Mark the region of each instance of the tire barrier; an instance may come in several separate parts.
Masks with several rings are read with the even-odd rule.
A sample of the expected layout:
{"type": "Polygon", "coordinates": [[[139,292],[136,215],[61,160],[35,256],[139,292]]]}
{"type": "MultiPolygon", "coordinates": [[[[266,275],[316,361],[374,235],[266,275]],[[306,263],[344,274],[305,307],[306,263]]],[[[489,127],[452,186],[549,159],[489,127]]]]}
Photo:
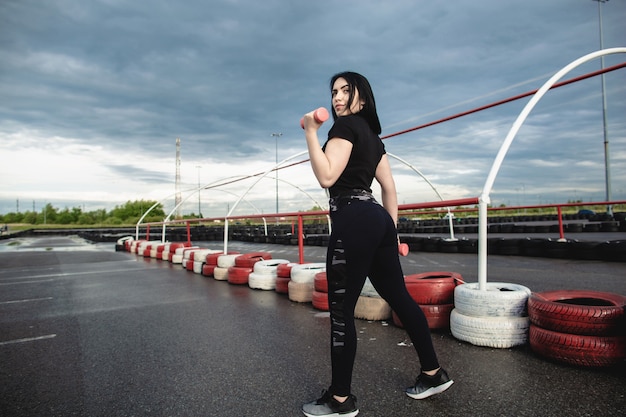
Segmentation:
{"type": "Polygon", "coordinates": [[[580,366],[591,367],[605,367],[617,364],[626,359],[626,297],[617,294],[585,290],[564,290],[530,294],[528,302],[528,312],[531,323],[529,337],[530,347],[537,354],[554,360],[580,366]]]}
{"type": "MultiPolygon", "coordinates": [[[[404,277],[407,288],[424,313],[432,330],[449,326],[454,338],[477,345],[498,348],[508,348],[530,342],[531,350],[538,355],[557,361],[585,367],[607,367],[622,363],[626,357],[626,297],[617,294],[580,290],[567,290],[532,293],[524,286],[506,283],[487,283],[486,291],[479,290],[477,283],[463,283],[460,273],[435,271],[404,277]]],[[[243,254],[235,252],[224,253],[194,246],[187,242],[171,242],[165,243],[127,238],[118,244],[129,252],[177,263],[193,261],[196,274],[200,266],[202,275],[237,284],[247,284],[254,289],[271,290],[289,295],[290,300],[298,302],[312,302],[315,309],[328,310],[327,282],[324,263],[297,264],[284,259],[271,259],[270,252],[258,252],[243,254]]],[[[384,320],[392,316],[396,325],[403,326],[384,300],[380,297],[367,279],[355,308],[355,318],[370,320],[384,320]]],[[[570,252],[575,246],[592,244],[612,249],[604,258],[610,260],[622,260],[625,242],[614,241],[602,243],[568,241],[564,246],[558,244],[557,256],[566,246],[570,252]]],[[[521,249],[533,242],[521,239],[519,245],[521,249]]],[[[549,254],[553,243],[542,242],[549,254]]],[[[495,244],[496,238],[487,244],[495,244]]]]}
{"type": "MultiPolygon", "coordinates": [[[[612,240],[603,242],[587,241],[581,241],[574,239],[567,239],[563,242],[558,238],[558,230],[550,232],[555,236],[543,238],[513,238],[491,237],[487,239],[488,247],[488,253],[492,255],[519,256],[564,259],[593,260],[601,260],[613,262],[626,262],[626,240],[612,240]]],[[[443,238],[431,237],[401,236],[402,241],[408,244],[411,252],[474,253],[478,253],[477,239],[469,238],[461,238],[456,241],[447,241],[443,238]]],[[[565,230],[565,235],[582,231],[570,226],[571,230],[565,230]]],[[[520,232],[526,232],[524,227],[520,226],[520,232]]]]}
{"type": "Polygon", "coordinates": [[[267,252],[253,252],[251,253],[243,254],[236,258],[235,262],[235,266],[240,267],[248,267],[252,268],[258,261],[273,259],[271,253],[267,252]]]}
{"type": "Polygon", "coordinates": [[[132,236],[126,236],[118,239],[117,239],[115,247],[115,251],[118,252],[124,251],[128,251],[128,245],[132,242],[133,238],[132,236]]]}
{"type": "Polygon", "coordinates": [[[190,247],[191,245],[192,244],[184,243],[170,243],[169,246],[167,244],[162,254],[162,258],[160,259],[170,262],[172,261],[172,258],[178,248],[190,247]]]}
{"type": "Polygon", "coordinates": [[[217,257],[217,265],[214,269],[213,274],[214,279],[222,281],[228,280],[228,269],[233,266],[235,266],[235,261],[236,257],[240,256],[242,254],[223,254],[217,257]]]}
{"type": "Polygon", "coordinates": [[[254,269],[251,267],[230,266],[232,267],[228,267],[228,271],[227,276],[228,283],[236,285],[248,285],[249,276],[254,269]]]}
{"type": "Polygon", "coordinates": [[[328,288],[328,284],[326,272],[322,271],[315,274],[314,281],[314,290],[312,296],[312,303],[313,307],[319,310],[324,311],[329,311],[328,288]]]}
{"type": "MultiPolygon", "coordinates": [[[[217,262],[219,257],[224,254],[223,251],[215,251],[214,253],[210,253],[206,255],[205,259],[205,263],[202,268],[202,275],[208,277],[214,277],[214,271],[217,266],[217,262]]],[[[228,252],[229,255],[235,255],[239,254],[239,252],[228,252]]]]}
{"type": "Polygon", "coordinates": [[[531,324],[529,334],[531,349],[539,355],[561,362],[584,367],[611,367],[624,361],[626,349],[626,336],[597,336],[579,335],[555,332],[531,324]]]}
{"type": "Polygon", "coordinates": [[[527,304],[531,291],[526,287],[516,284],[493,282],[495,283],[486,283],[486,290],[479,290],[479,283],[466,283],[457,286],[454,291],[454,308],[451,312],[450,319],[450,327],[452,335],[458,339],[479,346],[484,346],[496,348],[508,348],[527,343],[530,321],[527,315],[527,304]]]}
{"type": "Polygon", "coordinates": [[[272,258],[271,254],[268,252],[255,252],[238,255],[234,259],[234,265],[228,267],[228,281],[230,284],[243,285],[248,285],[249,281],[249,275],[253,272],[254,266],[257,262],[264,260],[268,260],[272,258]]]}
{"type": "Polygon", "coordinates": [[[459,312],[455,307],[451,312],[450,319],[450,326],[452,334],[457,339],[468,342],[477,346],[483,346],[495,348],[508,348],[526,343],[528,339],[529,322],[528,317],[479,317],[469,316],[459,312]]]}
{"type": "MultiPolygon", "coordinates": [[[[441,271],[435,271],[409,275],[405,276],[405,284],[410,295],[420,307],[426,317],[430,329],[450,328],[450,316],[451,312],[454,307],[454,291],[456,286],[464,282],[461,274],[455,272],[441,271]]],[[[403,324],[395,312],[392,312],[392,318],[395,325],[399,327],[403,328],[403,324]]]]}
{"type": "Polygon", "coordinates": [[[206,263],[206,256],[212,253],[217,253],[221,251],[216,250],[207,249],[199,251],[194,253],[193,264],[193,272],[197,274],[201,274],[204,266],[206,263]]]}
{"type": "Polygon", "coordinates": [[[312,298],[314,289],[314,284],[315,274],[325,271],[326,263],[307,263],[293,265],[290,272],[290,280],[288,284],[288,298],[293,301],[305,303],[312,302],[312,298]]]}
{"type": "Polygon", "coordinates": [[[213,269],[213,277],[215,280],[222,281],[227,281],[228,279],[228,267],[223,267],[215,266],[213,269]]]}
{"type": "Polygon", "coordinates": [[[528,313],[532,324],[550,330],[583,335],[620,335],[625,333],[626,320],[624,311],[626,303],[626,297],[616,294],[596,291],[576,290],[562,290],[530,294],[528,302],[528,313]]]}
{"type": "Polygon", "coordinates": [[[371,281],[367,278],[356,304],[354,314],[355,318],[373,321],[380,321],[389,319],[391,316],[391,309],[389,305],[377,292],[371,283],[371,281]]]}
{"type": "Polygon", "coordinates": [[[150,257],[156,259],[156,258],[161,259],[161,255],[166,245],[165,243],[162,243],[157,245],[153,245],[150,252],[150,257]]]}
{"type": "Polygon", "coordinates": [[[171,263],[176,264],[182,264],[184,258],[185,252],[196,249],[200,249],[199,248],[198,246],[187,246],[185,247],[181,247],[176,249],[175,253],[172,255],[171,259],[171,263]]]}
{"type": "Polygon", "coordinates": [[[249,287],[253,289],[268,290],[275,290],[277,278],[277,269],[280,264],[286,264],[290,262],[285,259],[272,259],[270,260],[265,260],[259,261],[254,264],[253,271],[249,276],[248,283],[249,287]]]}
{"type": "Polygon", "coordinates": [[[319,292],[328,293],[328,285],[327,276],[325,271],[321,272],[319,272],[315,275],[314,282],[314,289],[319,292]]]}
{"type": "MultiPolygon", "coordinates": [[[[189,271],[193,271],[194,269],[194,263],[196,259],[196,254],[198,253],[199,254],[206,251],[208,249],[204,248],[198,248],[193,250],[185,251],[184,253],[182,265],[185,270],[189,271]]],[[[206,255],[206,254],[202,256],[203,259],[206,255]]]]}
{"type": "Polygon", "coordinates": [[[298,263],[289,263],[287,264],[282,264],[278,265],[277,270],[277,278],[275,292],[282,294],[288,294],[288,284],[290,281],[290,275],[292,267],[298,263]]]}

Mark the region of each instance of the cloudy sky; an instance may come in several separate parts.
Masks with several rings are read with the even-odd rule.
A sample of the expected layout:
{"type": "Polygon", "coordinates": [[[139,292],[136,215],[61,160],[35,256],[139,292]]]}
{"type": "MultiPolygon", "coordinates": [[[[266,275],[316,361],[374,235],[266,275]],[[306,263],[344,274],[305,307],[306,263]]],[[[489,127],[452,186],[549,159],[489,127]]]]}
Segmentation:
{"type": "MultiPolygon", "coordinates": [[[[346,69],[365,74],[373,86],[385,136],[536,89],[560,69],[584,55],[600,49],[598,2],[590,0],[458,0],[454,1],[376,0],[312,1],[258,0],[1,0],[0,15],[0,213],[39,209],[48,202],[59,208],[110,209],[131,200],[162,200],[167,210],[174,206],[177,137],[181,139],[181,189],[188,200],[182,211],[198,213],[198,196],[186,191],[200,184],[211,186],[199,196],[204,216],[222,216],[259,178],[231,181],[272,169],[277,158],[293,164],[307,159],[306,148],[299,120],[304,113],[320,106],[329,107],[329,77],[346,69]]],[[[490,195],[494,204],[544,204],[571,200],[602,201],[606,194],[603,136],[601,80],[599,76],[548,92],[522,126],[505,159],[490,195]]],[[[445,200],[479,196],[496,154],[528,98],[385,140],[387,151],[403,160],[392,159],[401,204],[436,201],[440,198],[419,174],[427,178],[445,200]]],[[[612,198],[626,200],[626,68],[605,75],[612,198]]],[[[306,162],[279,170],[279,212],[306,210],[326,200],[306,162]]],[[[604,48],[626,47],[626,0],[612,0],[602,4],[604,48]]],[[[240,212],[275,213],[275,180],[273,176],[259,181],[240,203],[240,212]]],[[[601,69],[600,58],[573,69],[563,80],[601,69]]],[[[605,56],[605,68],[625,62],[626,53],[605,56]]],[[[319,132],[324,139],[329,127],[328,122],[319,132]]]]}

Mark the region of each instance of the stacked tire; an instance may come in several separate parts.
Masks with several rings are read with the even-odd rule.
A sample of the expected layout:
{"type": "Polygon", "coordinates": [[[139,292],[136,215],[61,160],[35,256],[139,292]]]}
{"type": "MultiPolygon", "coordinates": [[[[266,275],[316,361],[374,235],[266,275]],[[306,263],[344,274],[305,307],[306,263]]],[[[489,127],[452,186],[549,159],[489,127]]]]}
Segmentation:
{"type": "Polygon", "coordinates": [[[164,248],[161,259],[170,262],[172,262],[172,258],[178,248],[182,248],[191,246],[191,244],[187,243],[175,242],[177,243],[171,243],[164,248]]]}
{"type": "Polygon", "coordinates": [[[527,313],[527,304],[531,291],[526,287],[517,284],[493,282],[485,284],[486,288],[481,290],[478,283],[467,283],[457,286],[454,291],[454,307],[450,316],[450,327],[452,335],[458,339],[475,345],[496,348],[509,348],[527,343],[530,322],[527,313]]]}
{"type": "Polygon", "coordinates": [[[531,323],[529,335],[530,347],[536,354],[557,361],[584,367],[608,367],[621,363],[626,357],[626,320],[625,316],[626,296],[604,292],[580,290],[562,290],[531,294],[528,303],[528,310],[531,323]]]}
{"type": "Polygon", "coordinates": [[[217,253],[221,253],[219,250],[205,249],[194,253],[193,262],[193,272],[197,274],[202,274],[203,268],[206,263],[206,259],[207,255],[217,253]]]}
{"type": "Polygon", "coordinates": [[[314,282],[314,290],[312,296],[312,303],[313,307],[319,310],[324,311],[329,311],[328,288],[327,276],[325,271],[315,273],[314,282]]]}
{"type": "Polygon", "coordinates": [[[278,265],[277,270],[277,277],[275,291],[280,294],[288,294],[288,285],[290,281],[290,276],[291,270],[293,266],[297,265],[297,263],[288,263],[286,264],[282,264],[278,265]]]}
{"type": "Polygon", "coordinates": [[[268,260],[272,258],[272,255],[268,252],[255,252],[239,255],[235,259],[234,265],[228,268],[228,281],[230,284],[241,285],[248,285],[249,279],[249,275],[253,272],[254,266],[257,262],[264,260],[268,260]]]}
{"type": "Polygon", "coordinates": [[[217,257],[217,265],[213,271],[213,279],[220,281],[228,281],[228,272],[229,268],[235,266],[235,259],[242,254],[223,254],[217,257]]]}
{"type": "Polygon", "coordinates": [[[325,271],[326,263],[307,263],[305,264],[297,264],[292,267],[290,273],[290,280],[288,284],[288,296],[291,301],[303,303],[312,302],[312,298],[314,289],[314,285],[315,275],[319,272],[325,271]]]}
{"type": "MultiPolygon", "coordinates": [[[[410,295],[420,307],[425,315],[430,329],[444,329],[450,327],[450,319],[451,313],[454,308],[454,291],[457,285],[464,283],[461,274],[455,272],[441,271],[434,271],[405,276],[405,284],[410,295]]],[[[393,311],[393,321],[395,325],[402,328],[403,326],[398,316],[393,311]]]]}
{"type": "MultiPolygon", "coordinates": [[[[214,271],[217,266],[219,256],[225,255],[223,251],[218,251],[217,252],[206,255],[204,264],[201,272],[203,276],[208,277],[214,277],[214,271]]],[[[238,252],[229,252],[228,255],[238,255],[238,252]]]]}
{"type": "Polygon", "coordinates": [[[356,304],[354,314],[355,318],[364,320],[377,321],[386,320],[391,317],[391,309],[389,305],[377,292],[371,283],[371,281],[367,278],[356,304]]]}
{"type": "Polygon", "coordinates": [[[249,274],[248,284],[251,289],[268,290],[275,290],[277,278],[277,269],[279,265],[289,263],[289,261],[284,259],[273,259],[269,260],[262,260],[255,263],[253,268],[253,272],[249,274]]]}

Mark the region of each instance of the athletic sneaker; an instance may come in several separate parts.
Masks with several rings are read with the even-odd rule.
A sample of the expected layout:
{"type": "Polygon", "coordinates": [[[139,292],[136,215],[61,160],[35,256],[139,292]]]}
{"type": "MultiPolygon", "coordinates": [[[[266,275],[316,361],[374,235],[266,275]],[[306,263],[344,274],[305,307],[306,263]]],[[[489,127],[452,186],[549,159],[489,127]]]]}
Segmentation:
{"type": "Polygon", "coordinates": [[[323,390],[320,398],[312,402],[303,405],[302,410],[307,417],[353,417],[358,415],[359,411],[356,407],[356,398],[354,395],[350,395],[344,402],[337,401],[329,391],[323,390]]]}
{"type": "Polygon", "coordinates": [[[438,394],[448,389],[453,384],[453,380],[450,379],[446,371],[441,367],[434,376],[430,376],[422,372],[417,378],[415,385],[408,388],[405,391],[408,396],[415,399],[424,399],[436,394],[438,394]]]}

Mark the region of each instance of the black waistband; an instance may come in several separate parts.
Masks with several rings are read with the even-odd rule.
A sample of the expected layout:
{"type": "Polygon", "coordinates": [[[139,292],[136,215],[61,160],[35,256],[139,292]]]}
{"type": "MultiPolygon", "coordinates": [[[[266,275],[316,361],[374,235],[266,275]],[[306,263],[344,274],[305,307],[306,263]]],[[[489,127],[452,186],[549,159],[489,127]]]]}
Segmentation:
{"type": "Polygon", "coordinates": [[[378,203],[374,197],[371,192],[364,190],[358,189],[354,189],[347,193],[342,193],[336,196],[332,196],[329,200],[329,206],[331,212],[336,211],[341,208],[354,202],[371,202],[378,203]]]}

